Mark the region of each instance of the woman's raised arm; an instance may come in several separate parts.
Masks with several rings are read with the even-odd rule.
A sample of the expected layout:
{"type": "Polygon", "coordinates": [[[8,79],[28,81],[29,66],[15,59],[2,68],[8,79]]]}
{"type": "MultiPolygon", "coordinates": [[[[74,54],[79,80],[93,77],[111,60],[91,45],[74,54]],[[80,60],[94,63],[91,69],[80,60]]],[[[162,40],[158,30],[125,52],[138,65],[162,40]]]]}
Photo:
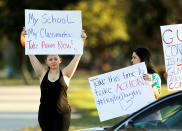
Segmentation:
{"type": "MultiPolygon", "coordinates": [[[[76,70],[77,67],[79,62],[82,55],[80,54],[76,55],[75,55],[71,62],[62,70],[63,74],[64,75],[68,77],[70,79],[71,79],[76,70]]],[[[83,43],[84,41],[87,37],[87,36],[84,30],[82,30],[82,32],[81,36],[83,40],[83,43]]]]}
{"type": "Polygon", "coordinates": [[[46,70],[44,67],[36,57],[35,55],[28,55],[32,66],[36,74],[40,79],[46,70]]]}
{"type": "MultiPolygon", "coordinates": [[[[36,74],[39,78],[41,78],[45,70],[45,68],[43,66],[36,57],[35,55],[28,55],[32,66],[36,74]]],[[[27,33],[25,27],[24,27],[21,33],[21,39],[20,37],[21,41],[21,43],[24,47],[25,40],[24,36],[28,34],[27,33]]]]}

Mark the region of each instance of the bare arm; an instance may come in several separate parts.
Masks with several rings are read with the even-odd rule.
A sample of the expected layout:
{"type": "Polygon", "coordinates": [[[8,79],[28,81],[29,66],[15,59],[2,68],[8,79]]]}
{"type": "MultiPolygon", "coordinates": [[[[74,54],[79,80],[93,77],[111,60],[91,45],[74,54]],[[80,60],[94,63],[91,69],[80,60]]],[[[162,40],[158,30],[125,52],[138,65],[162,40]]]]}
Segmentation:
{"type": "Polygon", "coordinates": [[[156,99],[159,99],[160,95],[158,91],[154,85],[153,90],[154,94],[156,99]]]}
{"type": "Polygon", "coordinates": [[[77,67],[81,57],[81,55],[75,55],[71,62],[62,70],[63,74],[69,78],[70,80],[76,70],[77,67]]]}
{"type": "MultiPolygon", "coordinates": [[[[44,70],[43,66],[36,57],[37,56],[32,55],[28,55],[33,68],[36,74],[39,78],[41,78],[43,74],[45,69],[44,70]]],[[[27,33],[25,27],[24,27],[21,33],[21,42],[24,47],[24,44],[22,43],[25,43],[25,39],[24,36],[28,34],[27,33]]]]}
{"type": "Polygon", "coordinates": [[[45,71],[45,68],[43,66],[36,57],[35,55],[29,55],[29,58],[32,66],[36,74],[40,79],[45,71]]]}
{"type": "MultiPolygon", "coordinates": [[[[80,54],[76,55],[75,55],[71,62],[62,70],[63,74],[64,75],[68,78],[71,79],[76,70],[77,67],[79,62],[82,55],[80,54]]],[[[84,41],[87,37],[87,36],[84,30],[82,30],[82,32],[81,36],[83,40],[83,43],[84,41]]]]}

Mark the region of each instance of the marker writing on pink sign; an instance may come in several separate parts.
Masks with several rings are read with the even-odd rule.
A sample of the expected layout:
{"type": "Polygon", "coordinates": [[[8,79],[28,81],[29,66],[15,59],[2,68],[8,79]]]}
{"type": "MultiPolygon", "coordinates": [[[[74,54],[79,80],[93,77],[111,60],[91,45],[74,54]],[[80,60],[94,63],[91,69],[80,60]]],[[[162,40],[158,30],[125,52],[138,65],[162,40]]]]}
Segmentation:
{"type": "Polygon", "coordinates": [[[66,43],[65,43],[62,41],[58,41],[58,49],[68,49],[72,48],[72,44],[66,43]]]}
{"type": "Polygon", "coordinates": [[[181,81],[177,82],[173,83],[174,82],[170,83],[169,84],[169,89],[182,89],[182,82],[181,81]]]}
{"type": "Polygon", "coordinates": [[[55,48],[56,47],[54,43],[47,43],[44,41],[42,41],[42,43],[41,47],[44,48],[55,48]]]}
{"type": "Polygon", "coordinates": [[[139,78],[133,80],[129,80],[124,82],[122,82],[119,84],[117,84],[116,91],[117,92],[125,90],[125,89],[138,87],[147,86],[148,84],[143,78],[141,75],[139,78]]]}
{"type": "MultiPolygon", "coordinates": [[[[178,36],[182,36],[180,35],[182,34],[179,35],[179,33],[178,29],[174,31],[170,29],[168,29],[164,31],[162,37],[165,44],[172,44],[174,40],[174,38],[178,38],[176,39],[180,42],[182,42],[181,38],[178,36]],[[173,37],[168,38],[170,37],[166,37],[166,34],[169,34],[171,36],[173,37]]],[[[182,33],[181,31],[180,34],[181,33],[182,33]]]]}
{"type": "Polygon", "coordinates": [[[182,66],[182,64],[178,64],[177,66],[182,66]]]}
{"type": "Polygon", "coordinates": [[[33,40],[29,40],[28,42],[27,40],[29,47],[28,45],[29,49],[37,49],[38,48],[38,44],[37,44],[33,42],[31,41],[33,40]]]}

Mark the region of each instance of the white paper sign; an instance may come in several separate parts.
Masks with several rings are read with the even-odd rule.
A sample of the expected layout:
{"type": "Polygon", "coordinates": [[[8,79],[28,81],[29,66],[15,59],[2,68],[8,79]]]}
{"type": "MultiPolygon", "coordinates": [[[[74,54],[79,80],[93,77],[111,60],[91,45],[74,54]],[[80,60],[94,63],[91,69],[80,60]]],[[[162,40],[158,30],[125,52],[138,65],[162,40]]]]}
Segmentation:
{"type": "Polygon", "coordinates": [[[168,72],[168,77],[167,82],[168,90],[171,91],[178,90],[182,90],[182,24],[176,24],[178,25],[173,25],[161,26],[161,32],[163,47],[165,63],[166,72],[168,72]]]}
{"type": "Polygon", "coordinates": [[[144,62],[138,64],[134,65],[121,69],[89,78],[89,81],[93,94],[100,120],[101,121],[109,120],[110,119],[124,115],[133,113],[146,105],[154,101],[155,97],[151,86],[148,81],[143,80],[143,74],[147,72],[146,66],[144,62]]]}
{"type": "Polygon", "coordinates": [[[28,35],[25,36],[25,54],[35,54],[39,55],[56,54],[83,54],[83,41],[81,37],[82,27],[81,11],[61,11],[39,10],[30,10],[26,9],[25,12],[25,25],[28,35]]]}

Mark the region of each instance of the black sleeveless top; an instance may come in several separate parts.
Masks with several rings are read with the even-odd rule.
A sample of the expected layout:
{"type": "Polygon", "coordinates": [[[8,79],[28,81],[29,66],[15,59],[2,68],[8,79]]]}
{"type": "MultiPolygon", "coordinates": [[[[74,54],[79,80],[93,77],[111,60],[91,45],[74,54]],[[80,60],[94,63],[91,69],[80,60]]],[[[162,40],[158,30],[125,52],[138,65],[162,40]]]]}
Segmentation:
{"type": "Polygon", "coordinates": [[[68,103],[67,96],[67,90],[68,88],[64,80],[62,73],[62,71],[60,71],[59,75],[59,79],[54,82],[49,81],[48,78],[48,74],[50,69],[49,68],[43,79],[40,86],[41,90],[40,107],[41,105],[47,108],[46,110],[48,109],[52,111],[54,110],[58,112],[60,114],[64,113],[71,112],[71,109],[68,103]]]}

